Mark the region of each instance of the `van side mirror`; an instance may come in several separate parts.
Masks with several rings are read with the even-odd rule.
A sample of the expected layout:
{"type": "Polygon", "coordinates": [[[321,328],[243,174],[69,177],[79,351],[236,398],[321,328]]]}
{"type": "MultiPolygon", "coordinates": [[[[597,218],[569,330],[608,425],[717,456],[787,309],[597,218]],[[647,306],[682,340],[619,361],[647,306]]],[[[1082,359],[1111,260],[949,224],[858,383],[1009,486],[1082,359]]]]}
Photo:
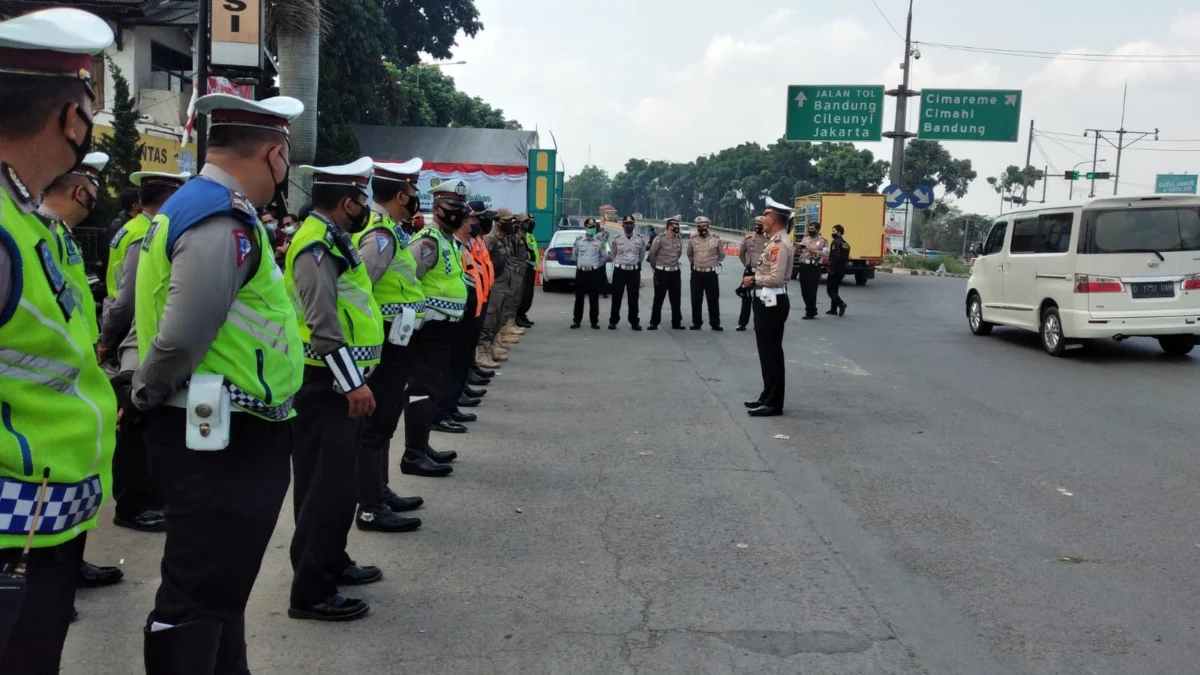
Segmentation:
{"type": "Polygon", "coordinates": [[[969,251],[973,256],[977,257],[983,254],[983,244],[980,242],[976,242],[970,245],[969,251]]]}

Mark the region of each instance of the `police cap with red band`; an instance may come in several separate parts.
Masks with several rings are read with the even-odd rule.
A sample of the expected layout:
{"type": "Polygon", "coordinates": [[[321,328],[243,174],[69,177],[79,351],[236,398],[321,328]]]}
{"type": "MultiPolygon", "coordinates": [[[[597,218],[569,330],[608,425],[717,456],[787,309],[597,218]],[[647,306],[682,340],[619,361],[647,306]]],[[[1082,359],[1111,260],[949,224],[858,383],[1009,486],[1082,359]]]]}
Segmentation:
{"type": "Polygon", "coordinates": [[[81,81],[91,96],[91,56],[101,52],[114,43],[113,31],[104,20],[88,12],[72,8],[54,8],[34,12],[0,22],[0,72],[12,74],[71,78],[81,81]]]}
{"type": "Polygon", "coordinates": [[[227,94],[210,94],[197,98],[195,106],[196,112],[210,116],[209,128],[220,126],[237,126],[259,128],[277,131],[288,134],[290,122],[301,115],[305,109],[303,103],[295,98],[279,96],[257,101],[250,100],[227,94]]]}

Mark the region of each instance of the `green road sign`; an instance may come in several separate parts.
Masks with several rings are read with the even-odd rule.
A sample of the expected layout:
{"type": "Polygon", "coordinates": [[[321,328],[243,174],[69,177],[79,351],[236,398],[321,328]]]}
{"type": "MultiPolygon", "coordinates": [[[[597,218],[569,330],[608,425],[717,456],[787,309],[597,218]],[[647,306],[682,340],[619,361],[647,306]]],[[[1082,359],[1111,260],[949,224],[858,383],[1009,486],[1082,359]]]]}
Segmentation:
{"type": "Polygon", "coordinates": [[[967,90],[925,89],[921,92],[919,122],[917,132],[918,138],[932,140],[1004,142],[1017,142],[1019,133],[1022,91],[1018,90],[967,90]]]}
{"type": "Polygon", "coordinates": [[[884,87],[868,85],[793,85],[788,87],[786,125],[786,139],[790,141],[881,141],[884,87]]]}

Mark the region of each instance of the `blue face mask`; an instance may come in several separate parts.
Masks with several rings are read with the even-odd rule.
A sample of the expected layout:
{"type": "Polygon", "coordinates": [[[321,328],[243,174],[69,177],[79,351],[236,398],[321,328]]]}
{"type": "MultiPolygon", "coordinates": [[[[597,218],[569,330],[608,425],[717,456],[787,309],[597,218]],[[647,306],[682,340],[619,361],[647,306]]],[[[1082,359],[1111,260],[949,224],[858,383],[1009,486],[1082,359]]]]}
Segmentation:
{"type": "Polygon", "coordinates": [[[624,230],[626,234],[630,234],[632,233],[634,229],[634,225],[632,224],[625,224],[624,226],[624,230]]]}
{"type": "Polygon", "coordinates": [[[586,229],[586,234],[589,236],[594,236],[597,232],[596,228],[592,227],[586,229]]]}

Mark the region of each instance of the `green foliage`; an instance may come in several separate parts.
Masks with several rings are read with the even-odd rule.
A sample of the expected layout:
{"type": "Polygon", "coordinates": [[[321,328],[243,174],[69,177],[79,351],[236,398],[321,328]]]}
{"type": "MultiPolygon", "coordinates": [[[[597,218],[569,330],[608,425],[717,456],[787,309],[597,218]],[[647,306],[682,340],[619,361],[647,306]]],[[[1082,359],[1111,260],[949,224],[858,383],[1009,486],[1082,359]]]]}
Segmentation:
{"type": "Polygon", "coordinates": [[[128,176],[141,169],[141,158],[143,146],[139,141],[140,137],[136,124],[139,114],[127,80],[113,61],[109,60],[108,67],[113,89],[113,134],[96,140],[95,149],[109,154],[109,162],[101,173],[100,202],[97,207],[101,210],[115,212],[111,195],[130,185],[128,176]]]}
{"type": "Polygon", "coordinates": [[[588,165],[578,174],[567,179],[564,186],[563,195],[566,202],[566,213],[585,215],[599,215],[599,208],[611,194],[611,186],[612,182],[606,171],[593,165],[588,165]]]}
{"type": "Polygon", "coordinates": [[[910,189],[920,184],[935,188],[940,185],[942,189],[937,191],[945,195],[961,198],[966,195],[970,182],[977,177],[977,172],[973,170],[971,160],[967,159],[956,160],[939,142],[915,139],[909,142],[906,148],[902,179],[903,187],[910,189]]]}
{"type": "Polygon", "coordinates": [[[936,272],[941,266],[945,265],[945,272],[953,274],[970,274],[970,268],[959,257],[948,255],[932,258],[914,254],[899,257],[899,266],[908,269],[917,269],[936,272]]]}
{"type": "Polygon", "coordinates": [[[962,256],[967,245],[981,239],[986,233],[992,221],[985,216],[972,213],[963,213],[959,207],[951,203],[946,206],[945,212],[930,218],[917,227],[919,236],[913,237],[914,245],[962,256]]]}
{"type": "Polygon", "coordinates": [[[409,66],[419,63],[421,53],[427,53],[435,59],[447,59],[451,57],[458,31],[462,31],[467,37],[474,37],[483,27],[473,0],[378,0],[394,33],[396,62],[409,66]]]}
{"type": "Polygon", "coordinates": [[[1025,169],[1021,169],[1015,165],[1009,165],[999,177],[987,177],[987,182],[996,192],[1008,201],[1022,205],[1026,187],[1031,187],[1044,178],[1044,171],[1028,165],[1025,169]]]}

